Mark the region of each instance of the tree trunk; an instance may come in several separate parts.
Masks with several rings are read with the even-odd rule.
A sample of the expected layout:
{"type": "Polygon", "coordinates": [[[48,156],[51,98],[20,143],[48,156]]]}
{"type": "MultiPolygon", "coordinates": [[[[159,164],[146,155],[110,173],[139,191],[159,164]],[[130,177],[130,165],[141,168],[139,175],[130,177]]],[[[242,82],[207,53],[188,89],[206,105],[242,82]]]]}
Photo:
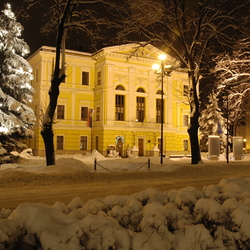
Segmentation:
{"type": "Polygon", "coordinates": [[[50,125],[46,126],[46,129],[42,130],[41,133],[42,136],[44,141],[46,157],[46,164],[47,166],[51,165],[55,165],[55,152],[54,143],[53,141],[54,135],[52,126],[48,126],[50,125]]]}
{"type": "Polygon", "coordinates": [[[192,155],[191,162],[193,164],[198,164],[201,159],[200,150],[199,141],[198,132],[198,128],[199,126],[197,124],[196,119],[195,117],[190,119],[190,126],[188,130],[189,138],[190,138],[191,150],[191,157],[192,155]]]}
{"type": "Polygon", "coordinates": [[[199,125],[199,103],[197,91],[197,86],[198,84],[196,78],[195,80],[194,72],[192,69],[189,73],[189,79],[192,87],[191,92],[190,112],[190,122],[188,130],[189,138],[190,138],[191,150],[191,163],[194,164],[198,164],[201,159],[201,158],[198,133],[199,125]]]}
{"type": "Polygon", "coordinates": [[[47,165],[55,165],[55,151],[53,138],[54,136],[53,127],[55,111],[57,106],[57,102],[60,91],[59,92],[59,87],[61,83],[66,78],[65,71],[65,46],[66,32],[64,28],[64,24],[67,17],[70,6],[71,0],[67,0],[67,3],[65,7],[64,12],[59,24],[58,29],[56,44],[56,55],[55,66],[53,74],[53,77],[51,81],[51,86],[49,92],[49,103],[46,111],[44,117],[41,134],[43,138],[45,146],[46,157],[46,161],[47,165]],[[62,53],[62,59],[60,58],[62,53]],[[61,69],[60,66],[60,61],[61,63],[61,69]]]}

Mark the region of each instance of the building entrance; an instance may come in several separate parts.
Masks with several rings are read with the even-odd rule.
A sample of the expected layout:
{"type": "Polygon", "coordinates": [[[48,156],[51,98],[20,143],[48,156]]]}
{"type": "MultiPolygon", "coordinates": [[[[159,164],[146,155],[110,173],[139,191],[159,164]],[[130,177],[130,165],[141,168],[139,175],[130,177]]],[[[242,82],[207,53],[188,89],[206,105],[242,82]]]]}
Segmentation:
{"type": "Polygon", "coordinates": [[[119,156],[123,157],[123,138],[122,137],[118,137],[116,141],[116,151],[119,152],[119,156]]]}
{"type": "Polygon", "coordinates": [[[139,138],[138,141],[139,156],[144,156],[144,139],[143,138],[139,138]]]}

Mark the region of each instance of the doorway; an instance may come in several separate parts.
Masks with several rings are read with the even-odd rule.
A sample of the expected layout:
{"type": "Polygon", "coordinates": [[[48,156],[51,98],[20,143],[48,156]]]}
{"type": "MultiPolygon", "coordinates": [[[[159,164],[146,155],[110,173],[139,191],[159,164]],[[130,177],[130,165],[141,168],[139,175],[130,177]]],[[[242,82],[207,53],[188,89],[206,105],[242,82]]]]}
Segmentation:
{"type": "Polygon", "coordinates": [[[116,147],[116,151],[119,152],[119,156],[123,157],[123,141],[121,137],[120,136],[117,140],[116,147]]]}
{"type": "Polygon", "coordinates": [[[138,147],[139,151],[138,155],[140,156],[144,156],[144,139],[143,138],[139,138],[138,141],[138,147]]]}

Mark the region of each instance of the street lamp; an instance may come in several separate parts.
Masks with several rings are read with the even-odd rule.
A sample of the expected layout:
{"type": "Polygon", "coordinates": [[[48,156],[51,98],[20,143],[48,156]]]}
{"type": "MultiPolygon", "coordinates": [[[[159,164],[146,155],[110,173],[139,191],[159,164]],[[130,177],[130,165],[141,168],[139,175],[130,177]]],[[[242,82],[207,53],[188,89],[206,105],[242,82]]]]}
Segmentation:
{"type": "Polygon", "coordinates": [[[154,70],[156,74],[159,74],[161,81],[161,107],[160,111],[161,121],[161,139],[160,158],[160,163],[163,164],[163,126],[164,120],[163,116],[164,106],[163,92],[164,76],[170,76],[170,75],[173,70],[173,68],[171,64],[167,64],[165,61],[166,59],[166,55],[164,54],[162,54],[158,56],[158,57],[161,62],[161,64],[156,64],[152,65],[152,69],[154,70]]]}

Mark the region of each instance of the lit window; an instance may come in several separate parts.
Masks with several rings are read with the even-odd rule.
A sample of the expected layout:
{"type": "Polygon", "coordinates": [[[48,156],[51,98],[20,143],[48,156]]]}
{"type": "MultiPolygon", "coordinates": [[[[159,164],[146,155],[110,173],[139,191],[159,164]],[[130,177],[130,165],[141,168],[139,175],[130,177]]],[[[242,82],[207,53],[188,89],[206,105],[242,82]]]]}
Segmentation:
{"type": "Polygon", "coordinates": [[[116,88],[116,90],[125,90],[123,86],[122,85],[118,85],[116,88]]]}
{"type": "Polygon", "coordinates": [[[188,141],[189,140],[185,139],[183,141],[183,149],[184,151],[188,151],[188,141]]]}
{"type": "Polygon", "coordinates": [[[81,107],[81,120],[83,121],[87,121],[88,119],[88,107],[81,107]]]}
{"type": "Polygon", "coordinates": [[[57,105],[57,119],[64,119],[64,105],[57,105]]]}
{"type": "Polygon", "coordinates": [[[87,136],[81,136],[80,139],[80,150],[87,150],[87,136]]]}
{"type": "Polygon", "coordinates": [[[189,118],[188,115],[183,115],[183,126],[188,126],[189,122],[188,123],[189,118]]]}
{"type": "Polygon", "coordinates": [[[82,75],[82,85],[89,85],[89,72],[84,72],[83,70],[82,75]]]}
{"type": "Polygon", "coordinates": [[[140,88],[137,89],[137,92],[145,93],[144,89],[140,87],[140,88]]]}
{"type": "Polygon", "coordinates": [[[63,136],[57,136],[57,150],[63,150],[64,138],[63,136]]]}
{"type": "Polygon", "coordinates": [[[115,106],[116,104],[115,109],[116,107],[115,112],[115,120],[119,121],[123,121],[124,119],[124,96],[122,95],[116,95],[116,99],[115,106]]]}
{"type": "MultiPolygon", "coordinates": [[[[158,94],[162,94],[163,91],[161,90],[159,90],[155,93],[158,94]]],[[[164,96],[164,93],[163,94],[164,96]]]]}
{"type": "MultiPolygon", "coordinates": [[[[156,123],[161,123],[161,108],[162,100],[160,99],[156,99],[156,123]]],[[[164,99],[163,102],[163,108],[162,106],[163,110],[163,123],[164,121],[164,99]]]]}
{"type": "Polygon", "coordinates": [[[145,108],[145,98],[143,97],[137,97],[137,102],[136,117],[136,121],[141,122],[145,121],[144,120],[145,108]]]}

